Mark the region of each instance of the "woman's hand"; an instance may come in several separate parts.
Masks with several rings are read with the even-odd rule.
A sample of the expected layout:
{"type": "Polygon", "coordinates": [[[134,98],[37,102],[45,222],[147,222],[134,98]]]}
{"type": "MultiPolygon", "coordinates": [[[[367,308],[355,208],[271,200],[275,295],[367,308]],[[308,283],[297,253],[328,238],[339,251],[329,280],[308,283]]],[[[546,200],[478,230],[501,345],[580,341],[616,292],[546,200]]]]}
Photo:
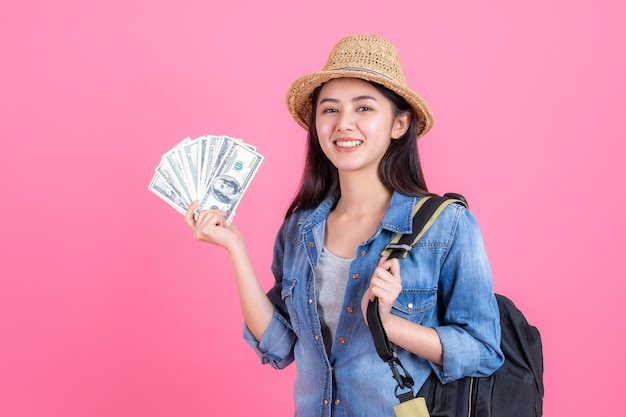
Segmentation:
{"type": "Polygon", "coordinates": [[[402,283],[400,273],[400,268],[398,260],[394,258],[390,259],[385,258],[381,258],[379,265],[375,268],[370,281],[370,285],[363,297],[361,306],[364,318],[367,322],[366,316],[368,303],[378,297],[379,307],[379,315],[383,326],[390,313],[391,309],[402,289],[402,283]]]}
{"type": "Polygon", "coordinates": [[[194,233],[194,238],[199,241],[210,243],[224,248],[229,251],[237,245],[242,239],[241,232],[233,225],[227,225],[226,220],[226,213],[218,210],[203,210],[194,219],[194,212],[199,203],[197,200],[191,204],[186,213],[185,217],[185,221],[194,233]]]}

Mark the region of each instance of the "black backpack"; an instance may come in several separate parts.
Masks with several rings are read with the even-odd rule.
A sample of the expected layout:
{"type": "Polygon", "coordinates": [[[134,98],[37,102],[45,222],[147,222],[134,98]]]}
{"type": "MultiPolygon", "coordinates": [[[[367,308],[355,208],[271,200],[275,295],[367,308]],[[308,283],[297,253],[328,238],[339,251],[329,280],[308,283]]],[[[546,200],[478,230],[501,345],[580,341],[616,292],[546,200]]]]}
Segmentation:
{"type": "MultiPolygon", "coordinates": [[[[424,398],[431,417],[542,417],[544,388],[543,383],[543,358],[541,337],[537,328],[529,324],[522,313],[511,300],[501,294],[496,294],[501,323],[501,348],[505,357],[505,362],[495,373],[487,377],[466,377],[443,385],[433,372],[418,392],[417,397],[424,398]]],[[[397,235],[382,254],[389,257],[405,257],[412,247],[426,231],[445,207],[453,202],[468,205],[462,196],[450,193],[442,197],[424,197],[414,209],[412,235],[397,235]]],[[[377,300],[369,304],[367,312],[368,323],[379,356],[388,363],[397,382],[396,395],[401,404],[414,400],[413,379],[401,363],[387,337],[379,318],[377,300]]]]}

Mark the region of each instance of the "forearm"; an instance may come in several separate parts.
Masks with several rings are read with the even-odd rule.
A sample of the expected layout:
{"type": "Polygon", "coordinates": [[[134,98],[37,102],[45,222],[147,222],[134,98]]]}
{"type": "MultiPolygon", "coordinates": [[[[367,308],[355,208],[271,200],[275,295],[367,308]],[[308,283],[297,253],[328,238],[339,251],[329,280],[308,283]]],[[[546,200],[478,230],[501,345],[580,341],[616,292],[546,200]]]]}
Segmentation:
{"type": "Polygon", "coordinates": [[[420,325],[390,313],[384,325],[389,341],[404,349],[409,351],[427,360],[439,365],[443,365],[443,348],[438,334],[435,329],[420,325]]]}
{"type": "Polygon", "coordinates": [[[243,241],[241,241],[228,251],[233,267],[241,306],[245,322],[251,332],[257,340],[261,340],[272,318],[274,310],[273,305],[262,288],[257,278],[252,266],[243,241]]]}

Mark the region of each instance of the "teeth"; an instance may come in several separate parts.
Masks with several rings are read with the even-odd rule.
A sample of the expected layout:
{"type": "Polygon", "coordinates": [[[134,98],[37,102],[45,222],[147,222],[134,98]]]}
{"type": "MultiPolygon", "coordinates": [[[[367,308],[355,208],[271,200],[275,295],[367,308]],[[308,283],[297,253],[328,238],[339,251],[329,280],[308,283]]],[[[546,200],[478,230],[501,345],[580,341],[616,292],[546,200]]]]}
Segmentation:
{"type": "Polygon", "coordinates": [[[336,142],[336,146],[343,147],[354,147],[359,145],[363,143],[362,142],[361,140],[355,140],[351,141],[340,141],[336,142]]]}

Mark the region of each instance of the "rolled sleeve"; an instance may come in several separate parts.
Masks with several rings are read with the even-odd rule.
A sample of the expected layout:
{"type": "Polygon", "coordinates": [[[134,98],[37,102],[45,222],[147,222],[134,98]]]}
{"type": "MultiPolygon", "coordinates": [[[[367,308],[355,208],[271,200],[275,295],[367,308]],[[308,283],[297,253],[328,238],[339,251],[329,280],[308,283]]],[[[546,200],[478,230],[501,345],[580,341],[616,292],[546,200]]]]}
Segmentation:
{"type": "Polygon", "coordinates": [[[480,350],[474,338],[470,336],[467,332],[460,329],[455,326],[441,326],[435,328],[442,343],[444,354],[443,366],[438,365],[433,363],[433,369],[438,375],[440,380],[445,383],[458,379],[465,376],[474,374],[479,367],[480,363],[480,350]]]}
{"type": "Polygon", "coordinates": [[[282,369],[294,361],[293,350],[296,337],[289,324],[276,310],[269,325],[259,342],[245,325],[243,336],[245,340],[255,351],[263,364],[268,364],[277,369],[282,369]]]}

